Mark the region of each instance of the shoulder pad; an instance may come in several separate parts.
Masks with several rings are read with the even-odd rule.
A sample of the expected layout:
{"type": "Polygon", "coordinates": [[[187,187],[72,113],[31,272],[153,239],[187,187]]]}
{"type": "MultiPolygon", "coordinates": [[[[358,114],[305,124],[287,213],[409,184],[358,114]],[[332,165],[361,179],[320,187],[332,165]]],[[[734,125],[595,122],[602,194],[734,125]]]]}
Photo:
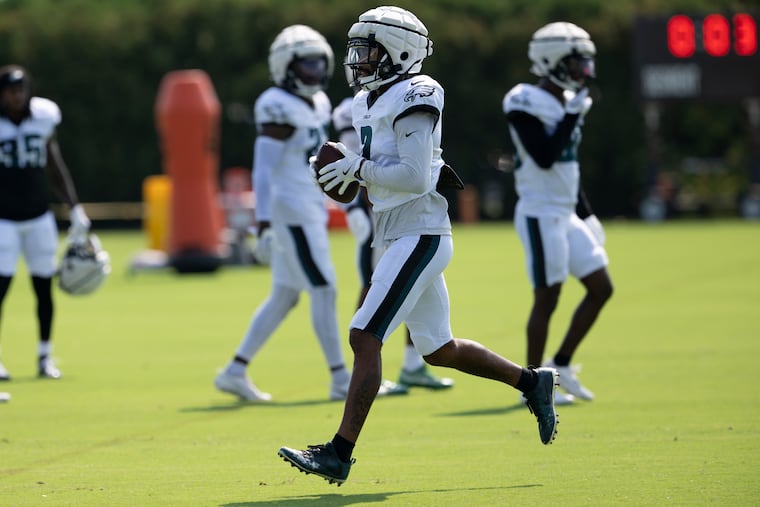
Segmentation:
{"type": "Polygon", "coordinates": [[[295,102],[299,99],[279,88],[273,87],[263,92],[256,101],[254,108],[254,113],[255,123],[260,124],[272,123],[277,124],[293,124],[292,118],[294,114],[295,102]]]}
{"type": "Polygon", "coordinates": [[[553,97],[547,92],[533,85],[523,83],[517,85],[506,94],[503,101],[503,112],[508,113],[514,111],[521,111],[534,116],[541,116],[557,109],[562,109],[562,105],[553,97]]]}
{"type": "Polygon", "coordinates": [[[49,99],[40,97],[32,97],[30,101],[30,110],[33,118],[38,119],[48,120],[54,124],[52,125],[58,125],[61,121],[61,113],[60,109],[56,103],[49,99]]]}
{"type": "Polygon", "coordinates": [[[422,107],[432,112],[434,109],[440,117],[444,104],[444,91],[440,84],[429,76],[419,75],[402,82],[407,86],[400,89],[401,97],[399,116],[409,109],[422,107]]]}

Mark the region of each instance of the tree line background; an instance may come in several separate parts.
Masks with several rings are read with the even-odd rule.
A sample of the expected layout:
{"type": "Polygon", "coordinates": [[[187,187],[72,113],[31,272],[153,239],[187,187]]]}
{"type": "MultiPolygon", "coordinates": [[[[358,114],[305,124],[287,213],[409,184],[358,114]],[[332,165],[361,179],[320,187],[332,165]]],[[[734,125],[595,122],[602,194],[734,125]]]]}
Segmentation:
{"type": "MultiPolygon", "coordinates": [[[[64,114],[58,137],[83,202],[141,201],[144,177],[163,172],[153,110],[159,83],[167,71],[200,68],[210,75],[222,106],[220,168],[251,165],[254,131],[251,110],[255,98],[270,84],[267,65],[268,48],[276,34],[287,24],[306,23],[324,34],[336,53],[336,69],[328,93],[335,105],[349,93],[341,67],[348,29],[362,11],[383,4],[364,0],[161,0],[0,0],[0,64],[17,63],[28,67],[35,81],[35,93],[56,100],[64,114]]],[[[400,0],[394,4],[412,10],[428,27],[435,50],[422,69],[443,84],[447,95],[444,116],[444,158],[456,168],[466,182],[479,186],[485,218],[510,218],[515,197],[512,177],[498,159],[510,149],[501,103],[504,94],[517,82],[534,82],[526,49],[533,31],[551,21],[572,21],[589,31],[597,46],[597,80],[591,92],[597,98],[586,122],[580,155],[584,187],[598,215],[635,217],[647,185],[647,155],[642,107],[636,96],[632,60],[632,25],[636,16],[749,9],[751,2],[708,0],[576,0],[570,3],[547,0],[400,0]]],[[[739,191],[747,185],[751,155],[746,116],[741,104],[676,103],[665,106],[661,128],[663,140],[661,159],[663,168],[677,168],[685,157],[720,158],[732,187],[739,191]]]]}

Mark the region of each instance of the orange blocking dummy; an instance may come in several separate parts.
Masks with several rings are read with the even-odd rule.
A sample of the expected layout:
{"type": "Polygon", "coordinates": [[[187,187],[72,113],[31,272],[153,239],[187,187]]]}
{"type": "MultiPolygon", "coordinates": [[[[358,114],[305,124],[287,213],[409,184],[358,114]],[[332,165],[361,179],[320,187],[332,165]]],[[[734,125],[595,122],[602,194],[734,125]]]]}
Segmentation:
{"type": "Polygon", "coordinates": [[[168,73],[161,82],[155,106],[156,123],[161,143],[164,170],[171,178],[172,189],[170,213],[169,248],[168,252],[171,265],[180,273],[207,272],[215,271],[222,263],[221,246],[222,221],[218,200],[217,178],[219,161],[219,135],[220,105],[209,76],[201,70],[183,70],[168,73]]]}

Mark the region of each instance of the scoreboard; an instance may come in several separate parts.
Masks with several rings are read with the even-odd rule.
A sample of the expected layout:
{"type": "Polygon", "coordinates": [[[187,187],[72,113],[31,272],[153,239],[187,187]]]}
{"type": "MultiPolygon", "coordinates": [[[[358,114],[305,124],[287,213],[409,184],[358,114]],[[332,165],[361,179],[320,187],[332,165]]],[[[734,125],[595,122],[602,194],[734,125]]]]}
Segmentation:
{"type": "Polygon", "coordinates": [[[669,16],[643,17],[636,18],[633,28],[633,43],[636,89],[640,98],[644,100],[692,100],[731,101],[760,96],[760,52],[758,48],[758,28],[760,16],[757,12],[717,12],[701,15],[677,13],[669,16]]]}

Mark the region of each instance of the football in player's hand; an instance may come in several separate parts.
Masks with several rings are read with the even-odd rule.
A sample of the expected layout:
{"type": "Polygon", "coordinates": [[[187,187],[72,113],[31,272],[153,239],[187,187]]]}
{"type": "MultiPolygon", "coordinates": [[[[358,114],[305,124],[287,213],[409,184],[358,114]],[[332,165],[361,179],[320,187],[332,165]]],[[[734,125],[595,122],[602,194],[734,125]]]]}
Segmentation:
{"type": "MultiPolygon", "coordinates": [[[[334,142],[328,141],[321,146],[316,156],[315,164],[318,170],[331,163],[344,158],[344,155],[336,147],[334,142]]],[[[339,194],[338,191],[341,185],[339,185],[329,190],[325,190],[325,184],[320,182],[320,186],[327,195],[334,200],[341,203],[348,203],[352,201],[359,191],[360,186],[357,181],[352,181],[343,194],[339,194]]],[[[319,179],[319,173],[315,176],[319,179]]]]}

